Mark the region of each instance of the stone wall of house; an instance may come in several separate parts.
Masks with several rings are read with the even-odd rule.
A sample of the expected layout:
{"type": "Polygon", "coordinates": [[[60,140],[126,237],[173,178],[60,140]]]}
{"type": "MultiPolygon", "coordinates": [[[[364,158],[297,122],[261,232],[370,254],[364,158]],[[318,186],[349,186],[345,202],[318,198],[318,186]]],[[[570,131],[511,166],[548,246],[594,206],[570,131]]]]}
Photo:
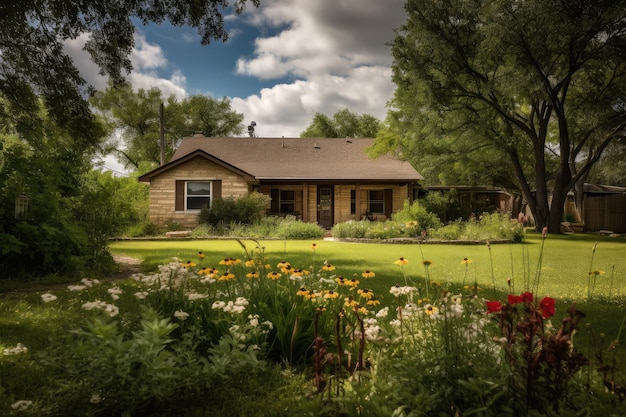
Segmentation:
{"type": "Polygon", "coordinates": [[[203,158],[198,157],[171,169],[152,179],[150,186],[150,220],[161,227],[173,222],[179,223],[183,228],[192,228],[198,225],[199,211],[175,211],[176,187],[176,180],[221,180],[221,197],[239,197],[249,192],[249,187],[243,177],[203,158]]]}

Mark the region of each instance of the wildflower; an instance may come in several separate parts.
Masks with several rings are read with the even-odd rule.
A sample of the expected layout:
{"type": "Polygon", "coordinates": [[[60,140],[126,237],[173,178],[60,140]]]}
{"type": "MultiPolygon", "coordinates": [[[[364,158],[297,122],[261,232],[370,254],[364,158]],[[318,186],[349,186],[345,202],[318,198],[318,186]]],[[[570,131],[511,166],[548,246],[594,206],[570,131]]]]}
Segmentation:
{"type": "Polygon", "coordinates": [[[428,260],[423,260],[422,263],[425,267],[426,265],[426,267],[431,265],[432,263],[432,261],[428,260]]]}
{"type": "Polygon", "coordinates": [[[41,297],[43,302],[46,303],[57,300],[57,296],[54,295],[50,293],[44,293],[46,294],[42,294],[41,297]]]}
{"type": "Polygon", "coordinates": [[[375,277],[375,273],[369,270],[366,270],[361,274],[363,278],[371,278],[375,277]]]}
{"type": "Polygon", "coordinates": [[[334,271],[336,268],[332,264],[326,263],[325,263],[322,268],[323,271],[334,271]]]}
{"type": "Polygon", "coordinates": [[[418,222],[413,220],[408,222],[404,225],[407,227],[416,227],[418,224],[418,222]]]}
{"type": "Polygon", "coordinates": [[[8,356],[16,355],[20,354],[25,353],[29,350],[28,349],[27,347],[21,343],[17,343],[16,347],[12,348],[5,348],[3,351],[3,355],[8,356]]]}
{"type": "Polygon", "coordinates": [[[93,404],[98,404],[102,401],[101,397],[99,393],[93,393],[90,398],[89,402],[93,404]]]}
{"type": "Polygon", "coordinates": [[[296,295],[301,296],[308,299],[311,298],[311,292],[305,288],[303,287],[296,292],[296,295]]]}
{"type": "Polygon", "coordinates": [[[218,281],[227,281],[235,278],[237,277],[233,274],[228,272],[224,272],[218,279],[218,281]]]}
{"type": "Polygon", "coordinates": [[[100,282],[99,280],[95,279],[82,278],[80,282],[84,285],[90,288],[95,284],[99,284],[100,282]]]}
{"type": "Polygon", "coordinates": [[[369,299],[366,304],[369,305],[379,305],[380,303],[380,301],[376,299],[372,298],[373,299],[369,299]]]}
{"type": "Polygon", "coordinates": [[[223,311],[226,312],[231,313],[238,314],[242,313],[245,309],[245,305],[239,305],[233,302],[234,301],[230,301],[223,307],[223,311]]]}
{"type": "Polygon", "coordinates": [[[87,286],[85,285],[70,285],[66,288],[68,288],[68,290],[73,292],[76,291],[81,291],[87,288],[87,286]]]}
{"type": "Polygon", "coordinates": [[[345,285],[345,278],[342,276],[337,276],[335,279],[335,280],[339,286],[341,286],[345,285]]]}
{"type": "Polygon", "coordinates": [[[249,302],[246,298],[242,297],[237,297],[234,303],[237,306],[248,306],[249,304],[249,302]]]}
{"type": "Polygon", "coordinates": [[[466,257],[467,258],[464,258],[461,262],[461,264],[468,265],[472,263],[472,260],[466,257]]]}
{"type": "Polygon", "coordinates": [[[436,280],[433,280],[431,281],[430,282],[431,287],[435,287],[434,288],[442,286],[440,282],[436,280]]]}
{"type": "Polygon", "coordinates": [[[247,274],[246,275],[247,278],[253,279],[257,279],[259,278],[259,274],[255,271],[254,271],[247,274]]]}
{"type": "Polygon", "coordinates": [[[356,313],[361,314],[367,314],[368,312],[367,308],[362,306],[357,306],[355,309],[356,313]]]}
{"type": "Polygon", "coordinates": [[[493,313],[500,312],[502,309],[502,304],[498,301],[487,301],[486,303],[487,309],[487,313],[493,313]]]}
{"type": "Polygon", "coordinates": [[[439,309],[436,307],[430,304],[426,304],[424,307],[424,311],[427,315],[432,316],[438,314],[439,309]]]}
{"type": "Polygon", "coordinates": [[[349,287],[354,288],[358,286],[360,282],[357,280],[353,278],[354,279],[347,280],[345,281],[345,285],[349,287]]]}
{"type": "Polygon", "coordinates": [[[553,316],[555,312],[555,301],[553,298],[549,297],[545,297],[540,301],[539,305],[542,315],[543,318],[549,318],[553,316]]]}
{"type": "Polygon", "coordinates": [[[284,261],[279,262],[276,267],[279,269],[282,269],[289,265],[290,265],[288,261],[282,260],[284,261]]]}
{"type": "Polygon", "coordinates": [[[396,297],[398,297],[402,295],[408,295],[414,292],[417,292],[417,288],[413,287],[405,286],[402,287],[398,285],[396,285],[390,289],[390,293],[396,297]]]}
{"type": "Polygon", "coordinates": [[[522,298],[522,302],[528,304],[532,303],[533,299],[533,294],[530,292],[524,292],[519,296],[522,298]]]}
{"type": "Polygon", "coordinates": [[[514,305],[522,302],[523,301],[521,296],[509,294],[508,296],[507,294],[507,300],[510,305],[514,305]]]}
{"type": "Polygon", "coordinates": [[[267,278],[274,280],[276,280],[280,278],[281,276],[281,274],[275,271],[273,271],[267,274],[267,278]]]}
{"type": "Polygon", "coordinates": [[[197,266],[195,265],[197,264],[191,261],[186,261],[188,262],[182,263],[180,265],[181,267],[185,269],[186,269],[197,266]]]}
{"type": "Polygon", "coordinates": [[[316,251],[315,250],[319,247],[318,246],[316,243],[312,243],[311,246],[312,250],[316,251]]]}
{"type": "Polygon", "coordinates": [[[202,268],[196,273],[199,275],[203,275],[212,276],[216,275],[219,271],[217,269],[213,268],[202,268]]]}
{"type": "Polygon", "coordinates": [[[123,291],[118,287],[115,287],[107,289],[107,292],[112,295],[111,296],[113,300],[117,300],[119,299],[119,295],[123,293],[123,291]]]}
{"type": "Polygon", "coordinates": [[[281,268],[281,272],[287,274],[293,271],[294,268],[290,265],[289,264],[281,268]]]}
{"type": "Polygon", "coordinates": [[[331,290],[326,290],[322,292],[323,294],[323,298],[328,299],[334,299],[338,297],[340,295],[336,292],[331,290]]]}
{"type": "Polygon", "coordinates": [[[216,310],[223,309],[226,305],[226,303],[224,301],[218,300],[219,301],[215,301],[212,305],[212,309],[216,310]]]}
{"type": "Polygon", "coordinates": [[[233,265],[232,260],[234,259],[230,258],[225,258],[220,261],[219,262],[220,265],[230,266],[233,265]]]}
{"type": "Polygon", "coordinates": [[[352,309],[356,309],[360,306],[359,305],[358,301],[355,300],[350,297],[346,297],[344,302],[344,306],[352,309]]]}
{"type": "Polygon", "coordinates": [[[462,297],[461,294],[459,294],[451,297],[451,303],[454,305],[460,305],[462,301],[462,297]]]}
{"type": "Polygon", "coordinates": [[[376,317],[380,318],[384,318],[388,316],[389,311],[389,307],[384,307],[376,313],[376,317]]]}
{"type": "Polygon", "coordinates": [[[255,261],[253,259],[249,259],[245,262],[245,266],[248,267],[255,267],[255,261]]]}
{"type": "Polygon", "coordinates": [[[359,289],[357,292],[360,296],[368,300],[372,298],[374,294],[373,293],[370,289],[359,289]]]}
{"type": "Polygon", "coordinates": [[[399,265],[404,265],[408,264],[408,260],[402,257],[399,258],[399,259],[394,262],[394,264],[399,265]]]}
{"type": "Polygon", "coordinates": [[[305,276],[310,274],[310,271],[302,269],[294,269],[292,273],[293,275],[300,276],[300,277],[305,276]]]}
{"type": "Polygon", "coordinates": [[[30,400],[19,400],[11,405],[11,408],[18,411],[24,411],[28,409],[32,404],[33,402],[30,400]]]}
{"type": "Polygon", "coordinates": [[[178,310],[174,312],[174,317],[182,321],[186,320],[189,316],[189,313],[185,312],[181,310],[178,310]]]}
{"type": "Polygon", "coordinates": [[[134,295],[137,299],[142,300],[146,298],[149,294],[147,291],[141,291],[143,292],[138,292],[134,293],[134,295]]]}
{"type": "Polygon", "coordinates": [[[203,259],[205,258],[205,254],[203,252],[199,251],[197,254],[198,258],[202,260],[203,259]]]}
{"type": "Polygon", "coordinates": [[[207,298],[209,296],[205,294],[194,293],[190,293],[187,297],[189,301],[194,301],[207,298]]]}

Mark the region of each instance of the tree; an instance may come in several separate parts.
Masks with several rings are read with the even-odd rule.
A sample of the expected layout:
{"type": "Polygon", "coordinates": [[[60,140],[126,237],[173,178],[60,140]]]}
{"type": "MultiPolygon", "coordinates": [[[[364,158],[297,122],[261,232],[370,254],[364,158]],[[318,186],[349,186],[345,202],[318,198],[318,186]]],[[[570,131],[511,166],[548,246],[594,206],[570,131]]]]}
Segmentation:
{"type": "Polygon", "coordinates": [[[229,99],[225,98],[219,100],[209,97],[198,95],[191,96],[180,101],[173,96],[163,98],[162,93],[157,87],[149,90],[140,89],[134,93],[130,84],[126,83],[118,86],[111,86],[103,92],[97,92],[90,100],[113,128],[113,132],[102,152],[107,153],[114,153],[127,168],[139,169],[143,162],[143,169],[151,169],[160,164],[160,105],[164,105],[165,160],[170,159],[181,137],[200,132],[208,137],[237,135],[243,132],[243,115],[232,110],[229,99]]]}
{"type": "Polygon", "coordinates": [[[506,156],[538,227],[547,226],[550,232],[558,233],[568,192],[588,174],[610,143],[624,136],[626,83],[626,9],[624,1],[596,1],[586,0],[551,2],[536,0],[509,1],[505,0],[447,0],[436,2],[407,0],[407,20],[392,43],[393,62],[393,81],[397,86],[387,121],[387,132],[380,137],[401,153],[405,150],[425,149],[440,137],[471,150],[473,143],[482,142],[506,156]]]}
{"type": "MultiPolygon", "coordinates": [[[[133,16],[143,23],[169,21],[176,26],[188,25],[198,29],[204,45],[212,39],[223,40],[227,38],[222,14],[230,5],[229,0],[198,0],[191,2],[176,0],[151,1],[147,0],[93,1],[63,0],[35,0],[27,1],[5,0],[0,3],[0,168],[0,273],[5,277],[14,273],[40,274],[61,272],[68,273],[90,265],[106,251],[103,241],[93,234],[102,229],[91,227],[95,223],[84,217],[91,214],[77,208],[99,208],[87,200],[93,193],[85,191],[85,176],[91,167],[91,161],[106,133],[105,128],[92,113],[86,97],[94,91],[85,82],[72,60],[64,51],[64,43],[86,33],[90,36],[85,48],[103,73],[115,84],[122,82],[123,72],[131,70],[129,56],[134,45],[133,16]]],[[[233,0],[234,10],[239,14],[247,4],[246,0],[233,0]]],[[[251,0],[253,5],[258,6],[260,0],[251,0]]]]}
{"type": "Polygon", "coordinates": [[[315,137],[338,138],[352,137],[353,138],[364,138],[375,137],[381,125],[380,121],[372,115],[364,114],[360,116],[351,112],[347,109],[343,109],[336,112],[331,118],[321,113],[316,113],[313,120],[309,126],[301,133],[300,137],[315,137]]]}

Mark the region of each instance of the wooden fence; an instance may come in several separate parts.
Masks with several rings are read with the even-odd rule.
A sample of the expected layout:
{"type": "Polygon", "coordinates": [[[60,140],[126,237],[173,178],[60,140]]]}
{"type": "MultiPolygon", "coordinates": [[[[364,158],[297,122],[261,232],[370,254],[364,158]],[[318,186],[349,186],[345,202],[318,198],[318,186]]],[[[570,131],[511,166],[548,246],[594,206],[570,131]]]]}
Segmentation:
{"type": "Polygon", "coordinates": [[[586,194],[584,202],[584,227],[585,231],[592,232],[603,230],[607,230],[616,233],[626,233],[626,192],[619,194],[586,194]]]}

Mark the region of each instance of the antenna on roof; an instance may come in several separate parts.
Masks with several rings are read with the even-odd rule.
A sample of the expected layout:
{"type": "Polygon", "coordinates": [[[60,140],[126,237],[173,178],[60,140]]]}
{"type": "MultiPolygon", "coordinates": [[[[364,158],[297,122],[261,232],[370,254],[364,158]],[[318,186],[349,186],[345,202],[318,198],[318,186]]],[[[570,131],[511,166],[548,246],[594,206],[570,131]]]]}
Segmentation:
{"type": "Polygon", "coordinates": [[[282,148],[285,148],[285,139],[283,135],[282,138],[282,148]]]}
{"type": "Polygon", "coordinates": [[[249,125],[247,129],[248,129],[248,133],[250,137],[255,137],[255,130],[256,122],[254,121],[252,121],[250,125],[249,125]]]}

